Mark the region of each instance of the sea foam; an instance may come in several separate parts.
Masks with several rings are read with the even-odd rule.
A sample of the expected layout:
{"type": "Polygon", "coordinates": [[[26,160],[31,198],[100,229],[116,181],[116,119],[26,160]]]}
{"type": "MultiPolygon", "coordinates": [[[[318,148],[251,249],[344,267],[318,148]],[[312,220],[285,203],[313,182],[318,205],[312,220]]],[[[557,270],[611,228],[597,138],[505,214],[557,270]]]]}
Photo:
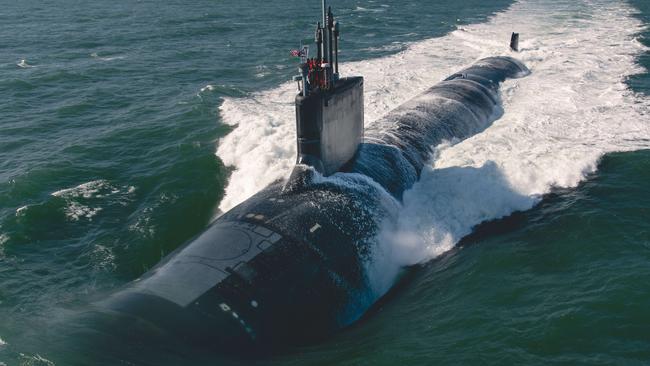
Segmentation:
{"type": "MultiPolygon", "coordinates": [[[[56,191],[50,194],[51,196],[61,198],[66,202],[65,213],[68,218],[73,221],[77,221],[83,218],[90,220],[102,210],[101,204],[103,199],[109,198],[113,199],[117,195],[117,202],[121,205],[126,205],[130,199],[130,196],[135,192],[135,187],[129,186],[118,187],[105,180],[101,179],[83,183],[77,186],[56,191]]],[[[18,215],[30,206],[25,206],[20,208],[15,212],[18,215]]]]}

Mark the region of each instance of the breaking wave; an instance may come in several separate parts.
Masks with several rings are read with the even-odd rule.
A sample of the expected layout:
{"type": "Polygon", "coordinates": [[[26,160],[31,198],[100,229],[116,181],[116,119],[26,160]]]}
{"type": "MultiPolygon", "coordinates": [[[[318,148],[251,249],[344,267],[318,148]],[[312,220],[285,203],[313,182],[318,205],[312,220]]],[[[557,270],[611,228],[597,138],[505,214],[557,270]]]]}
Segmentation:
{"type": "Polygon", "coordinates": [[[16,63],[17,66],[21,68],[31,68],[35,66],[28,64],[26,60],[25,59],[21,59],[20,62],[16,63]]]}
{"type": "Polygon", "coordinates": [[[103,210],[102,205],[106,204],[106,200],[112,203],[124,206],[130,202],[135,191],[135,187],[131,186],[116,186],[105,180],[100,179],[84,183],[74,187],[62,189],[54,192],[49,195],[54,199],[47,200],[36,204],[22,206],[16,209],[16,216],[21,217],[29,214],[30,210],[46,206],[53,203],[57,200],[63,204],[63,212],[69,221],[79,221],[83,219],[90,221],[99,213],[103,210]]]}

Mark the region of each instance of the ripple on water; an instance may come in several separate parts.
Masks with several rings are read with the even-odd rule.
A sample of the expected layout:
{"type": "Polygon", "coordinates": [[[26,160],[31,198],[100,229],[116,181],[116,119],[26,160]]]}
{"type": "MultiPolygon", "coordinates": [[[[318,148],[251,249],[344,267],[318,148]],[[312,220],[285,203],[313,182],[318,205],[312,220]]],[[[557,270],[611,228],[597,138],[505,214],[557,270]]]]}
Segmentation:
{"type": "MultiPolygon", "coordinates": [[[[0,258],[2,258],[5,256],[4,251],[4,245],[7,241],[8,243],[9,237],[5,234],[0,234],[0,258]]],[[[0,337],[0,346],[1,346],[5,344],[0,337]]]]}
{"type": "Polygon", "coordinates": [[[55,366],[55,363],[45,358],[38,354],[32,355],[25,354],[21,353],[20,356],[20,366],[55,366]]]}

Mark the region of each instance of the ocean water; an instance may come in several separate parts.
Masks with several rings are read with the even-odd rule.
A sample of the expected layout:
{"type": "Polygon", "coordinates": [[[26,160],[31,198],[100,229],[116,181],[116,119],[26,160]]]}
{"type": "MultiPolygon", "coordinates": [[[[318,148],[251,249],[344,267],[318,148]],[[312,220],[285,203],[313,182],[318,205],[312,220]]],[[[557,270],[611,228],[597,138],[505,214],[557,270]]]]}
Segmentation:
{"type": "Polygon", "coordinates": [[[388,294],[359,323],[329,339],[260,359],[226,359],[205,349],[195,350],[176,340],[136,344],[127,339],[105,348],[88,348],[70,327],[87,305],[134,279],[203,228],[214,217],[290,171],[295,154],[293,106],[295,62],[288,51],[310,41],[319,12],[319,2],[196,1],[191,3],[142,1],[23,1],[4,5],[0,11],[0,211],[0,365],[128,364],[390,365],[475,364],[647,364],[650,360],[650,79],[650,5],[647,1],[561,0],[399,2],[362,0],[331,1],[343,27],[342,73],[365,76],[367,124],[440,80],[481,57],[506,54],[510,31],[521,33],[519,58],[533,70],[528,78],[508,81],[502,86],[503,117],[482,133],[458,144],[454,141],[438,146],[419,183],[406,193],[395,221],[385,223],[374,256],[374,285],[388,294]],[[400,280],[396,274],[402,268],[410,268],[400,280]]]}

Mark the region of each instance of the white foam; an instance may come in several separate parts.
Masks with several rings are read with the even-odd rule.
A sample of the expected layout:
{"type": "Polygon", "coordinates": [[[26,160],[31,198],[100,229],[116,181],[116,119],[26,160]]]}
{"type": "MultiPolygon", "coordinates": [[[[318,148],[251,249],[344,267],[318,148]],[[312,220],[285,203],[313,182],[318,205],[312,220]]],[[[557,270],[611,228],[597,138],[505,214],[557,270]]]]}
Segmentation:
{"type": "Polygon", "coordinates": [[[116,257],[111,247],[106,246],[99,244],[94,244],[90,252],[87,253],[83,256],[86,256],[92,264],[93,268],[98,271],[113,271],[116,267],[115,261],[116,257]]]}
{"type": "Polygon", "coordinates": [[[390,52],[402,50],[402,49],[406,48],[406,44],[399,42],[393,42],[390,44],[377,47],[368,47],[361,50],[366,51],[374,52],[379,51],[385,52],[386,51],[390,52]]]}
{"type": "Polygon", "coordinates": [[[31,68],[35,66],[28,64],[26,60],[25,59],[21,59],[16,65],[21,68],[31,68]]]}
{"type": "Polygon", "coordinates": [[[173,194],[162,193],[152,205],[144,208],[138,213],[137,218],[134,223],[129,226],[129,230],[147,239],[153,238],[157,231],[157,228],[153,219],[155,212],[160,209],[162,205],[175,202],[179,197],[173,194]]]}
{"type": "Polygon", "coordinates": [[[374,12],[372,13],[383,12],[387,10],[384,8],[388,7],[384,5],[379,5],[383,8],[373,8],[375,9],[366,8],[359,6],[356,7],[354,11],[357,12],[374,12]]]}
{"type": "MultiPolygon", "coordinates": [[[[478,223],[530,208],[554,187],[574,187],[596,168],[599,159],[604,153],[650,147],[649,99],[631,92],[623,82],[630,75],[644,71],[634,59],[649,50],[634,38],[643,28],[642,22],[632,16],[635,10],[624,2],[590,1],[544,1],[522,0],[482,24],[466,25],[445,36],[409,44],[405,51],[383,58],[342,64],[341,69],[351,75],[360,74],[365,77],[365,104],[367,125],[451,73],[483,57],[506,54],[510,32],[515,31],[521,34],[519,58],[531,68],[533,74],[523,79],[507,81],[502,87],[504,116],[482,133],[457,144],[440,146],[432,163],[423,170],[420,182],[406,193],[397,220],[385,223],[375,258],[375,284],[381,293],[392,283],[399,267],[429,260],[452,247],[478,223]]],[[[285,83],[277,88],[239,99],[227,98],[221,108],[222,120],[238,127],[219,142],[217,153],[226,165],[235,167],[219,209],[225,211],[273,181],[288,174],[295,158],[295,134],[293,104],[294,83],[285,83]]]]}
{"type": "Polygon", "coordinates": [[[98,53],[94,52],[90,54],[91,57],[102,61],[107,61],[120,60],[125,59],[125,56],[99,56],[98,53]]]}
{"type": "Polygon", "coordinates": [[[206,86],[201,88],[200,91],[202,93],[207,91],[211,91],[214,90],[214,86],[209,84],[207,85],[206,86]]]}
{"type": "Polygon", "coordinates": [[[105,180],[95,180],[93,181],[87,182],[71,188],[62,189],[51,193],[52,196],[61,197],[78,197],[91,198],[101,190],[106,188],[111,185],[105,180]]]}
{"type": "Polygon", "coordinates": [[[16,213],[15,211],[16,216],[18,216],[22,214],[22,213],[29,208],[29,205],[25,205],[16,209],[16,213]]]}
{"type": "MultiPolygon", "coordinates": [[[[131,186],[117,187],[106,180],[101,179],[83,183],[74,187],[64,189],[51,193],[52,196],[62,198],[66,203],[65,213],[68,218],[73,221],[77,221],[82,218],[90,220],[104,209],[98,205],[102,203],[97,201],[113,196],[120,195],[118,203],[123,206],[128,204],[130,197],[135,191],[135,187],[131,186]]],[[[19,215],[31,206],[23,206],[16,211],[16,215],[19,215]]]]}
{"type": "Polygon", "coordinates": [[[25,354],[23,353],[19,353],[21,360],[21,365],[32,365],[51,366],[55,366],[54,362],[47,359],[38,354],[32,355],[25,354]]]}

